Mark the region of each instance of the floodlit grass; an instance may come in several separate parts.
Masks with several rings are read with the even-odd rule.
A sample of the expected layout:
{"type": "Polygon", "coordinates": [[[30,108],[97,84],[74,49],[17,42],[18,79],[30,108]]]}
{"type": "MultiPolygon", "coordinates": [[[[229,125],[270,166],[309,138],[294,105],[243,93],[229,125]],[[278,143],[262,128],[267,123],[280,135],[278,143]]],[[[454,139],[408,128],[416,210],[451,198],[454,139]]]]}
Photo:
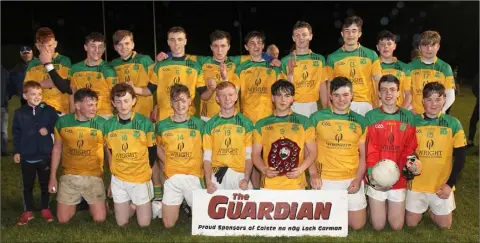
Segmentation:
{"type": "MultiPolygon", "coordinates": [[[[137,227],[136,219],[132,218],[130,224],[123,228],[117,226],[113,215],[109,214],[106,222],[101,224],[93,223],[87,210],[81,211],[66,225],[61,225],[56,222],[44,223],[39,212],[35,212],[35,219],[25,226],[16,226],[16,221],[23,209],[22,202],[20,175],[20,166],[14,163],[11,157],[3,157],[1,165],[1,187],[2,191],[1,212],[1,226],[2,242],[268,242],[272,241],[281,242],[478,242],[479,189],[478,176],[478,156],[474,155],[478,147],[468,149],[469,155],[455,193],[457,207],[454,213],[453,225],[451,230],[439,230],[426,213],[418,228],[410,229],[405,226],[403,232],[394,232],[388,228],[381,232],[375,232],[369,224],[361,231],[349,231],[349,235],[345,238],[307,237],[284,237],[278,238],[256,237],[217,237],[191,236],[191,221],[183,214],[173,229],[165,229],[159,219],[153,220],[151,226],[146,228],[137,227]]],[[[467,134],[469,118],[475,103],[474,98],[469,91],[469,87],[462,87],[462,97],[457,97],[451,113],[461,121],[467,134]]],[[[18,100],[13,100],[10,105],[10,121],[13,116],[13,111],[18,105],[18,100]]],[[[39,205],[39,189],[37,185],[34,191],[36,205],[39,205]]],[[[52,206],[54,214],[56,203],[53,194],[52,199],[52,206]]]]}

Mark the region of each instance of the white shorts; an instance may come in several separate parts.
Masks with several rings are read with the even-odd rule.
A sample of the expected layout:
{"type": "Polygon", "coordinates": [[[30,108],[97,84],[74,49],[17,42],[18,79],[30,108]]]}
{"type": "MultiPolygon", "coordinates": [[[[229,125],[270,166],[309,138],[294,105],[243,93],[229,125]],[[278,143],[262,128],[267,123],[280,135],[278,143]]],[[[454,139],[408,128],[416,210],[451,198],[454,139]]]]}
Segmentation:
{"type": "Polygon", "coordinates": [[[211,118],[203,116],[201,116],[201,119],[206,122],[208,122],[211,118]]]}
{"type": "Polygon", "coordinates": [[[373,109],[372,105],[370,103],[366,102],[358,102],[352,101],[350,106],[350,110],[351,110],[363,116],[365,116],[367,112],[373,109]]]}
{"type": "Polygon", "coordinates": [[[148,202],[153,199],[153,185],[151,179],[147,182],[143,183],[133,183],[124,181],[119,179],[112,175],[111,180],[111,191],[114,203],[122,203],[131,201],[135,205],[142,205],[148,202]]]}
{"type": "Polygon", "coordinates": [[[367,195],[372,198],[379,201],[384,201],[388,199],[389,201],[396,202],[401,202],[405,201],[406,195],[406,189],[393,189],[383,192],[385,191],[379,191],[370,186],[367,186],[366,191],[366,195],[367,195]]]}
{"type": "Polygon", "coordinates": [[[176,174],[166,180],[164,184],[164,189],[162,203],[166,205],[181,205],[184,198],[189,206],[192,207],[193,197],[193,191],[203,188],[201,182],[201,178],[193,175],[176,174]]]}
{"type": "Polygon", "coordinates": [[[113,114],[109,114],[111,115],[98,115],[101,117],[107,120],[108,120],[113,117],[113,114]]]}
{"type": "Polygon", "coordinates": [[[318,106],[316,102],[302,103],[293,102],[292,108],[293,112],[309,117],[318,110],[318,106]]]}
{"type": "MultiPolygon", "coordinates": [[[[356,211],[361,210],[367,207],[367,203],[364,190],[364,183],[362,180],[360,187],[360,189],[354,194],[348,194],[348,210],[351,211],[356,211]]],[[[328,180],[322,179],[322,190],[344,190],[348,189],[349,186],[353,179],[341,180],[328,180]]]]}
{"type": "MultiPolygon", "coordinates": [[[[226,190],[241,190],[239,184],[241,180],[245,177],[244,173],[240,173],[235,171],[230,168],[228,168],[222,180],[221,184],[218,183],[214,173],[212,173],[212,181],[216,186],[219,191],[221,189],[226,190]]],[[[253,187],[251,181],[249,180],[248,190],[249,189],[253,189],[253,187]]]]}
{"type": "Polygon", "coordinates": [[[429,193],[419,192],[407,190],[406,205],[406,210],[414,213],[421,214],[425,212],[429,207],[434,215],[447,215],[451,213],[456,207],[454,196],[454,194],[452,191],[448,199],[442,199],[438,197],[435,193],[429,193]]]}

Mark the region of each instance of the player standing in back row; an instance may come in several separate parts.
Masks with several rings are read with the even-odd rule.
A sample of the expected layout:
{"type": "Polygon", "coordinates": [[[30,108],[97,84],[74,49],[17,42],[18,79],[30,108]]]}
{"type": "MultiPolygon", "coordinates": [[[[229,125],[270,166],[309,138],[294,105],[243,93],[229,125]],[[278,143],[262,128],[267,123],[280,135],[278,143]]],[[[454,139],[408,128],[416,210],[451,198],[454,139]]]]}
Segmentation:
{"type": "Polygon", "coordinates": [[[390,74],[395,76],[400,81],[399,96],[397,100],[397,105],[406,109],[410,109],[411,101],[412,101],[411,82],[410,71],[408,65],[402,62],[392,55],[396,48],[396,35],[395,35],[389,31],[383,31],[378,34],[377,40],[377,49],[380,53],[380,57],[382,70],[382,75],[390,74]]]}
{"type": "MultiPolygon", "coordinates": [[[[364,115],[371,109],[379,106],[377,91],[378,83],[382,75],[380,63],[378,56],[374,51],[360,45],[358,41],[362,34],[363,20],[356,15],[351,17],[347,17],[343,25],[341,34],[343,38],[344,45],[336,51],[327,57],[327,70],[329,82],[335,77],[341,76],[349,78],[353,84],[353,100],[351,104],[351,109],[357,113],[364,115]]],[[[323,100],[322,106],[327,107],[327,100],[323,100]]],[[[322,84],[328,86],[327,82],[322,84]]],[[[328,88],[323,90],[329,90],[328,88]]]]}
{"type": "Polygon", "coordinates": [[[452,69],[450,65],[437,57],[440,46],[441,37],[437,31],[426,31],[422,33],[419,46],[421,57],[412,61],[409,65],[411,70],[412,90],[413,95],[412,104],[413,109],[411,110],[416,114],[423,114],[424,110],[422,103],[423,88],[428,83],[437,81],[444,85],[445,89],[446,100],[442,110],[444,112],[455,102],[455,87],[452,69]]]}
{"type": "Polygon", "coordinates": [[[295,97],[295,101],[292,106],[292,110],[297,113],[308,117],[319,109],[318,108],[317,100],[321,99],[325,102],[321,102],[326,104],[327,94],[324,90],[320,91],[321,87],[326,88],[326,85],[321,85],[327,78],[325,67],[326,64],[325,59],[322,55],[314,53],[309,49],[309,44],[313,37],[312,28],[308,23],[300,21],[293,26],[292,34],[292,38],[295,43],[295,53],[292,53],[282,58],[282,70],[283,74],[292,76],[296,92],[295,97]]]}

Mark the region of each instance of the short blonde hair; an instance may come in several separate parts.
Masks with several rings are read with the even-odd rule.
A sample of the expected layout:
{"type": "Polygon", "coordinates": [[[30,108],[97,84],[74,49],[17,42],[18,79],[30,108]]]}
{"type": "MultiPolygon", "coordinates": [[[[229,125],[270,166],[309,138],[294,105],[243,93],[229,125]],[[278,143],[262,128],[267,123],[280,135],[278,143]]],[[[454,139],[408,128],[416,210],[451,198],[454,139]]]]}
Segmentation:
{"type": "Polygon", "coordinates": [[[420,41],[420,45],[429,45],[440,44],[441,38],[440,34],[436,31],[430,31],[430,30],[422,33],[420,41]]]}

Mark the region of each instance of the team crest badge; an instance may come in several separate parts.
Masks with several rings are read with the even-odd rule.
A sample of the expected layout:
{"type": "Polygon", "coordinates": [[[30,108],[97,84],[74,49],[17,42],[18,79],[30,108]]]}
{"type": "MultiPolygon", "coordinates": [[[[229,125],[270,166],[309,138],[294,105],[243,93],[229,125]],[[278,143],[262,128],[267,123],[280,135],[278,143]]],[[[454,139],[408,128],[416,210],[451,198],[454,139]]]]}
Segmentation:
{"type": "Polygon", "coordinates": [[[318,67],[319,66],[319,62],[318,61],[314,61],[313,64],[314,67],[318,67]]]}
{"type": "Polygon", "coordinates": [[[363,58],[360,60],[360,64],[366,64],[366,60],[367,59],[363,58]]]}
{"type": "Polygon", "coordinates": [[[192,72],[192,69],[190,68],[188,68],[186,72],[189,76],[192,72]]]}
{"type": "Polygon", "coordinates": [[[293,132],[294,131],[298,131],[299,130],[298,125],[299,124],[293,124],[292,127],[293,132]]]}
{"type": "Polygon", "coordinates": [[[236,130],[237,133],[240,134],[244,131],[243,130],[241,127],[238,127],[236,130]]]}
{"type": "Polygon", "coordinates": [[[139,131],[137,130],[133,132],[133,137],[138,138],[140,135],[139,131]]]}
{"type": "Polygon", "coordinates": [[[355,123],[350,123],[349,127],[351,130],[355,130],[356,128],[356,127],[355,123]]]}
{"type": "Polygon", "coordinates": [[[268,69],[266,73],[269,75],[271,74],[272,70],[273,69],[268,69]]]}
{"type": "Polygon", "coordinates": [[[190,130],[190,135],[191,137],[195,137],[196,136],[196,132],[192,130],[191,132],[190,130]]]}
{"type": "Polygon", "coordinates": [[[401,132],[402,131],[405,131],[406,129],[406,124],[404,123],[402,123],[400,127],[401,132]]]}
{"type": "Polygon", "coordinates": [[[441,135],[445,135],[449,132],[447,132],[447,128],[441,128],[440,133],[441,135]]]}
{"type": "Polygon", "coordinates": [[[97,131],[92,129],[90,135],[90,136],[94,137],[97,136],[97,131]]]}

